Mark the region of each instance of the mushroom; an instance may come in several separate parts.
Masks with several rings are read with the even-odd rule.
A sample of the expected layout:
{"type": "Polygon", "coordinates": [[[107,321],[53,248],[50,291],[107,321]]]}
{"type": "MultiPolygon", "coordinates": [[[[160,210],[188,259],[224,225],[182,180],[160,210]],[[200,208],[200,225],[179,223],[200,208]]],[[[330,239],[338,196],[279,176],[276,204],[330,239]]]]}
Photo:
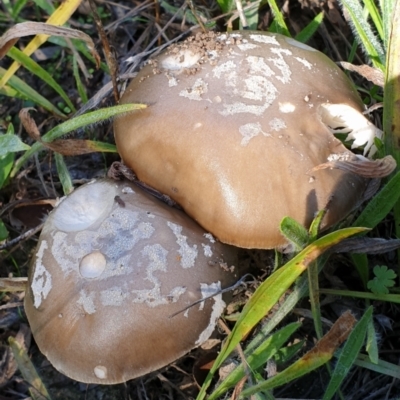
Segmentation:
{"type": "Polygon", "coordinates": [[[332,133],[346,132],[358,147],[365,145],[364,154],[373,151],[373,139],[382,133],[362,115],[364,106],[355,89],[344,73],[321,52],[285,36],[263,32],[242,31],[228,34],[200,34],[181,43],[173,45],[144,66],[125,91],[120,103],[139,102],[149,105],[145,110],[116,118],[114,126],[116,144],[124,163],[131,168],[142,182],[169,196],[203,227],[223,242],[246,248],[281,248],[287,244],[279,229],[281,219],[288,215],[308,227],[318,209],[328,208],[321,227],[325,229],[341,220],[362,201],[369,180],[355,174],[337,169],[316,167],[331,161],[358,162],[364,156],[352,154],[332,133]]]}
{"type": "Polygon", "coordinates": [[[165,366],[204,342],[209,338],[225,305],[219,291],[237,280],[235,249],[218,242],[181,211],[170,207],[155,199],[133,184],[101,179],[79,188],[63,200],[49,216],[42,231],[31,266],[25,302],[25,309],[33,335],[39,348],[57,370],[78,381],[89,383],[113,384],[128,380],[165,366]],[[203,297],[205,300],[174,316],[178,312],[203,297]]]}

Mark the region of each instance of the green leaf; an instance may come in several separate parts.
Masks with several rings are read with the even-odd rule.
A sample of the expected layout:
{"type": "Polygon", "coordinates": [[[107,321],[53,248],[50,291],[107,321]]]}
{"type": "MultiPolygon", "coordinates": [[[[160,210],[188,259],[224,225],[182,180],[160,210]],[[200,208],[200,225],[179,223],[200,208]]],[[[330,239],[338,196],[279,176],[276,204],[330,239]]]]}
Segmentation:
{"type": "Polygon", "coordinates": [[[30,394],[33,400],[50,400],[51,398],[46,388],[37,372],[26,351],[23,347],[17,340],[12,337],[8,337],[8,341],[11,348],[19,369],[21,373],[25,380],[28,384],[30,394]]]}
{"type": "Polygon", "coordinates": [[[13,47],[8,51],[7,55],[13,59],[13,60],[18,62],[35,75],[41,79],[56,91],[62,98],[66,103],[71,110],[75,112],[75,108],[68,96],[62,88],[54,79],[50,74],[31,58],[18,49],[13,47]]]}
{"type": "Polygon", "coordinates": [[[363,8],[358,0],[340,0],[341,5],[345,8],[348,13],[350,23],[353,28],[355,35],[366,51],[370,60],[371,60],[374,66],[384,71],[385,59],[385,53],[381,44],[371,28],[365,17],[363,8]]]}
{"type": "Polygon", "coordinates": [[[320,12],[320,13],[316,15],[312,21],[295,36],[295,39],[303,43],[306,43],[314,34],[318,29],[322,23],[323,22],[324,12],[320,12]]]}
{"type": "Polygon", "coordinates": [[[88,100],[87,93],[86,95],[86,90],[81,80],[78,67],[77,59],[75,55],[74,54],[73,61],[73,75],[74,75],[78,92],[83,104],[86,104],[88,100]]]}
{"type": "Polygon", "coordinates": [[[8,153],[7,155],[0,157],[0,189],[3,187],[6,181],[10,174],[15,157],[15,153],[8,153]]]}
{"type": "Polygon", "coordinates": [[[309,242],[309,235],[307,230],[304,226],[293,219],[289,217],[284,217],[280,225],[280,229],[281,233],[285,236],[285,238],[295,245],[297,251],[301,251],[309,242]]]}
{"type": "MultiPolygon", "coordinates": [[[[66,115],[60,112],[52,103],[42,96],[23,81],[15,75],[8,80],[8,85],[19,93],[19,96],[23,96],[24,98],[28,99],[41,106],[47,110],[53,113],[57,116],[64,119],[66,118],[66,115]]],[[[5,69],[0,67],[0,79],[7,72],[5,69]]]]}
{"type": "Polygon", "coordinates": [[[393,287],[395,284],[396,273],[392,270],[389,270],[387,266],[375,266],[373,270],[375,275],[374,279],[369,281],[367,287],[375,294],[388,294],[389,292],[388,287],[393,287]]]}
{"type": "Polygon", "coordinates": [[[346,312],[338,319],[327,334],[307,353],[284,370],[263,382],[245,389],[240,395],[240,399],[249,399],[249,396],[262,390],[270,390],[276,387],[284,385],[314,370],[327,363],[333,357],[334,353],[349,333],[354,324],[355,320],[350,312],[346,312]]]}
{"type": "Polygon", "coordinates": [[[371,362],[375,363],[373,364],[378,364],[379,360],[379,353],[377,341],[377,335],[375,329],[374,323],[372,318],[369,322],[368,327],[367,338],[366,349],[370,358],[371,362]]]}
{"type": "MultiPolygon", "coordinates": [[[[59,138],[68,133],[88,125],[98,123],[120,114],[127,113],[146,108],[146,105],[138,104],[126,104],[97,110],[71,119],[58,125],[42,136],[42,141],[47,142],[51,142],[59,138]]],[[[44,148],[43,144],[37,141],[21,158],[17,160],[11,173],[10,176],[13,177],[27,160],[32,156],[44,148]]]]}
{"type": "Polygon", "coordinates": [[[278,301],[283,294],[306,269],[310,264],[328,249],[346,238],[360,233],[365,232],[365,228],[346,228],[326,235],[308,246],[304,250],[294,257],[286,264],[271,275],[260,285],[243,309],[241,314],[231,333],[228,337],[219,355],[215,361],[205,381],[197,399],[200,400],[204,399],[208,387],[215,372],[236,346],[272,308],[278,301]]]}
{"type": "Polygon", "coordinates": [[[28,150],[30,149],[30,146],[22,142],[20,138],[14,134],[0,134],[0,157],[3,157],[10,153],[28,150]]]}
{"type": "MultiPolygon", "coordinates": [[[[291,323],[286,326],[269,337],[258,347],[252,351],[252,352],[246,359],[248,366],[251,370],[255,370],[266,363],[272,356],[278,352],[281,347],[301,325],[300,323],[291,323]]],[[[236,385],[245,375],[245,369],[242,363],[229,374],[212,394],[208,398],[208,400],[216,400],[232,387],[236,385]]]]}
{"type": "Polygon", "coordinates": [[[367,331],[368,325],[372,318],[373,309],[371,305],[358,322],[350,334],[341,352],[327,388],[323,398],[323,400],[330,400],[335,394],[354,363],[364,342],[367,331]]]}
{"type": "MultiPolygon", "coordinates": [[[[218,4],[220,7],[223,13],[228,13],[234,9],[235,7],[235,0],[217,0],[218,4]]],[[[162,3],[164,3],[163,0],[162,3]]]]}
{"type": "Polygon", "coordinates": [[[55,153],[55,156],[56,166],[59,178],[62,185],[64,194],[66,195],[70,194],[73,190],[73,186],[71,177],[62,155],[58,153],[55,153]]]}
{"type": "Polygon", "coordinates": [[[8,237],[9,233],[3,221],[0,218],[0,242],[5,240],[8,237]]]}
{"type": "Polygon", "coordinates": [[[375,228],[389,213],[399,199],[400,197],[400,172],[397,172],[390,180],[370,201],[359,216],[352,225],[355,226],[362,226],[370,228],[375,228]]]}
{"type": "MultiPolygon", "coordinates": [[[[273,32],[279,33],[289,37],[291,37],[290,33],[284,20],[284,17],[277,4],[275,0],[265,0],[261,1],[260,6],[261,7],[265,4],[269,4],[271,10],[274,17],[274,28],[273,32]]],[[[270,28],[271,30],[272,25],[272,23],[270,28]]]]}

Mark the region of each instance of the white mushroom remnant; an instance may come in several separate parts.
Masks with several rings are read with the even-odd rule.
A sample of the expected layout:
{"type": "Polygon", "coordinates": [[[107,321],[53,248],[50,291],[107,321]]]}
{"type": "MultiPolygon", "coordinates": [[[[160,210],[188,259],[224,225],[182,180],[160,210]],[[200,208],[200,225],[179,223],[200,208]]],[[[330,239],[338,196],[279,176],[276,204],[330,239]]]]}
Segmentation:
{"type": "Polygon", "coordinates": [[[185,214],[153,198],[132,184],[104,180],[100,180],[79,188],[63,200],[49,216],[43,229],[29,275],[29,282],[25,300],[25,308],[32,332],[39,347],[56,369],[75,380],[90,383],[119,383],[165,366],[209,338],[224,307],[224,302],[220,293],[202,303],[172,317],[175,313],[237,281],[238,273],[219,266],[223,262],[230,266],[236,264],[236,252],[234,248],[217,242],[185,214]]]}
{"type": "Polygon", "coordinates": [[[289,216],[308,226],[319,209],[328,208],[321,227],[327,228],[344,217],[359,204],[368,185],[368,179],[350,171],[326,163],[333,154],[347,154],[351,163],[360,160],[335,137],[334,133],[345,132],[355,148],[360,146],[365,155],[374,151],[374,138],[382,133],[363,116],[364,106],[355,89],[344,73],[322,53],[294,40],[277,34],[245,31],[229,34],[201,33],[169,48],[151,61],[159,66],[156,70],[150,65],[145,66],[131,83],[122,98],[121,103],[145,103],[150,106],[141,112],[118,117],[115,121],[115,137],[118,149],[125,164],[132,168],[141,181],[174,199],[185,211],[222,242],[249,248],[272,248],[285,246],[286,242],[278,229],[283,216],[289,216]],[[175,85],[169,85],[173,78],[175,85]]]}

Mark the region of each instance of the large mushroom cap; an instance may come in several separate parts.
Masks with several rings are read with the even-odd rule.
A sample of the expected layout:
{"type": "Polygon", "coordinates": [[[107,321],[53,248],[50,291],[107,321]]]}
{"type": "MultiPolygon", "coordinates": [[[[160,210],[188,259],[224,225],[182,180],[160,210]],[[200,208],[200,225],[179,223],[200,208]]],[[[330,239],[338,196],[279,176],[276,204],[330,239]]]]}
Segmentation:
{"type": "Polygon", "coordinates": [[[322,53],[292,39],[276,34],[246,31],[229,34],[203,34],[171,47],[146,65],[128,87],[121,101],[147,103],[148,108],[138,113],[118,117],[115,121],[115,136],[118,149],[124,162],[135,171],[140,180],[173,198],[184,210],[223,242],[249,248],[272,248],[286,245],[285,240],[279,232],[280,221],[285,216],[289,216],[308,226],[317,210],[329,207],[322,226],[328,227],[340,220],[356,206],[363,194],[367,183],[365,179],[347,172],[329,169],[312,171],[314,167],[335,158],[354,159],[354,154],[349,151],[331,133],[337,127],[368,131],[369,138],[375,129],[362,115],[363,105],[351,83],[342,71],[322,53]],[[346,126],[349,121],[356,121],[353,126],[346,126]]]}
{"type": "Polygon", "coordinates": [[[37,251],[31,266],[25,304],[26,313],[35,339],[39,347],[56,369],[75,380],[90,383],[116,383],[125,381],[165,366],[209,338],[224,307],[224,302],[219,294],[171,318],[171,315],[233,283],[237,278],[236,268],[231,267],[235,262],[235,250],[216,241],[181,211],[171,208],[149,196],[131,184],[101,180],[81,187],[64,199],[47,220],[39,240],[37,251]]]}

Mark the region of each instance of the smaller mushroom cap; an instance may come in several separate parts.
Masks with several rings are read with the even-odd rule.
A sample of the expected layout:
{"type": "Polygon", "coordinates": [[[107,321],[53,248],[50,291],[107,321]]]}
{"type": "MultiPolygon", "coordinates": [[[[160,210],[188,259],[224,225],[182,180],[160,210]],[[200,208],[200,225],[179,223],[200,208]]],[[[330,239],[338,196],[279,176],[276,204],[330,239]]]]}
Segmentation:
{"type": "Polygon", "coordinates": [[[321,52],[285,36],[263,32],[240,31],[227,34],[200,34],[181,43],[173,45],[148,63],[132,81],[121,99],[121,103],[144,103],[149,105],[145,110],[116,118],[114,126],[116,144],[123,160],[143,182],[174,199],[197,222],[223,242],[246,248],[276,248],[288,244],[278,229],[283,217],[290,216],[306,226],[310,224],[318,210],[328,207],[321,227],[326,228],[338,222],[358,205],[368,184],[367,180],[352,173],[335,169],[314,170],[331,159],[357,160],[356,156],[331,133],[341,127],[359,144],[372,145],[377,130],[362,114],[364,106],[355,89],[344,73],[321,52]]]}
{"type": "Polygon", "coordinates": [[[123,382],[167,365],[209,338],[225,305],[219,294],[171,318],[170,316],[198,300],[213,294],[237,280],[236,250],[218,242],[181,211],[170,207],[148,195],[132,184],[100,179],[80,187],[62,201],[49,216],[43,229],[30,269],[25,308],[33,335],[40,349],[57,370],[80,382],[110,384],[123,382]]]}

